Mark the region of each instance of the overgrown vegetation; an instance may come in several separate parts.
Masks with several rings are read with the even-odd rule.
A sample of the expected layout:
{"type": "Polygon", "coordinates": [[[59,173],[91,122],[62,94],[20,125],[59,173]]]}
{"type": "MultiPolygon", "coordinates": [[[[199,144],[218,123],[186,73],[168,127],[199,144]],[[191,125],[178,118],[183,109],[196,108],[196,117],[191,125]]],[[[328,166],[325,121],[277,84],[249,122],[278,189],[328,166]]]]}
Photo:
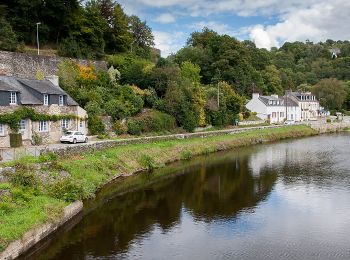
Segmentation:
{"type": "Polygon", "coordinates": [[[22,107],[13,112],[0,114],[0,123],[3,124],[7,124],[10,128],[16,132],[19,130],[19,124],[22,119],[29,119],[33,121],[54,121],[54,122],[58,121],[62,119],[75,119],[79,118],[75,115],[53,115],[37,113],[34,109],[27,107],[22,107]]]}
{"type": "Polygon", "coordinates": [[[206,138],[204,143],[202,138],[163,141],[149,144],[134,144],[63,158],[59,158],[51,153],[37,158],[27,157],[7,165],[16,166],[16,174],[8,173],[8,183],[0,183],[0,251],[6,247],[9,242],[19,238],[28,230],[41,223],[48,221],[55,221],[62,212],[62,208],[69,202],[81,199],[93,197],[96,191],[114,177],[123,174],[129,174],[146,169],[150,171],[157,167],[161,167],[168,163],[179,160],[189,159],[196,155],[207,154],[211,152],[226,150],[247,145],[268,141],[274,141],[280,139],[305,136],[316,134],[311,128],[304,126],[291,126],[281,128],[261,130],[206,138]],[[40,170],[36,171],[37,163],[48,162],[42,165],[40,170]],[[44,176],[39,172],[45,172],[44,176]]]}

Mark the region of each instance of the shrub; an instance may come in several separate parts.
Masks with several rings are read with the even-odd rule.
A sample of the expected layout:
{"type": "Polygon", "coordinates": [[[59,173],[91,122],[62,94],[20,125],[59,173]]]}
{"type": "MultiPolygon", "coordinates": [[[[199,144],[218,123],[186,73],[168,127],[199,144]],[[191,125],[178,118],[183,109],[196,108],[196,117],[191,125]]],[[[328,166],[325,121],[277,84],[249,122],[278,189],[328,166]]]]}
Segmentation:
{"type": "Polygon", "coordinates": [[[57,54],[60,56],[75,58],[80,58],[82,57],[82,53],[81,52],[80,47],[77,41],[72,38],[66,38],[59,44],[57,54]]]}
{"type": "Polygon", "coordinates": [[[128,132],[128,128],[126,123],[122,121],[119,120],[114,123],[113,128],[116,134],[121,135],[119,134],[124,134],[128,132]]]}
{"type": "Polygon", "coordinates": [[[38,133],[34,132],[32,136],[32,144],[35,145],[41,145],[43,142],[42,138],[38,133]]]}
{"type": "Polygon", "coordinates": [[[327,123],[331,123],[332,122],[330,118],[327,118],[326,121],[327,123]]]}
{"type": "Polygon", "coordinates": [[[184,160],[190,160],[193,156],[191,151],[185,150],[186,151],[182,151],[181,154],[181,159],[184,160]]]}
{"type": "Polygon", "coordinates": [[[103,123],[101,118],[98,116],[92,115],[94,116],[89,117],[88,122],[89,130],[90,134],[95,135],[100,134],[104,134],[105,132],[105,127],[104,123],[103,123]]]}
{"type": "Polygon", "coordinates": [[[65,179],[60,180],[48,186],[48,194],[53,197],[59,199],[65,200],[67,202],[72,202],[81,199],[84,195],[84,193],[83,186],[69,178],[65,178],[65,179]]]}
{"type": "Polygon", "coordinates": [[[156,166],[155,162],[153,158],[151,156],[147,155],[145,155],[145,154],[141,156],[139,160],[140,165],[148,170],[148,171],[152,171],[156,166]]]}
{"type": "Polygon", "coordinates": [[[150,110],[137,116],[132,119],[133,121],[138,123],[140,127],[140,131],[144,133],[149,132],[156,132],[170,130],[174,129],[176,126],[176,121],[174,117],[170,115],[154,110],[150,110]]]}
{"type": "Polygon", "coordinates": [[[141,126],[139,122],[133,119],[132,119],[130,120],[129,120],[127,124],[128,132],[129,133],[133,135],[140,135],[141,133],[141,126]]]}
{"type": "Polygon", "coordinates": [[[16,167],[17,169],[15,173],[5,173],[6,177],[8,178],[10,183],[15,186],[35,187],[39,184],[39,180],[38,180],[37,176],[28,169],[18,169],[16,165],[16,167]]]}

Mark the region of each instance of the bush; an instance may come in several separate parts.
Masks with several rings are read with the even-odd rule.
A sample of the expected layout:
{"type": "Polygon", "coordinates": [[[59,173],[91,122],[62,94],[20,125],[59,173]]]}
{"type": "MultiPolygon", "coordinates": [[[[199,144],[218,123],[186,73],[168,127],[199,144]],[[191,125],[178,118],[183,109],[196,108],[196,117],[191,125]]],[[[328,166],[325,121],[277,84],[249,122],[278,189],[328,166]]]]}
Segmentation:
{"type": "Polygon", "coordinates": [[[95,115],[90,117],[89,116],[88,122],[88,126],[90,134],[94,135],[103,134],[105,133],[105,126],[100,117],[95,115]]]}
{"type": "Polygon", "coordinates": [[[15,173],[6,173],[6,177],[8,178],[10,183],[15,186],[35,187],[39,184],[39,181],[36,175],[28,170],[26,169],[17,169],[15,173]]]}
{"type": "Polygon", "coordinates": [[[115,132],[117,135],[124,134],[128,132],[128,128],[126,123],[122,121],[119,120],[114,123],[113,128],[115,132]]]}
{"type": "Polygon", "coordinates": [[[80,58],[82,57],[82,53],[81,52],[80,47],[77,41],[72,38],[66,38],[59,44],[57,54],[60,56],[75,58],[80,58]]]}
{"type": "Polygon", "coordinates": [[[43,142],[42,138],[38,133],[34,132],[32,136],[32,144],[35,145],[41,145],[43,142]]]}
{"type": "Polygon", "coordinates": [[[326,121],[327,123],[331,123],[332,122],[330,118],[327,118],[326,121]]]}
{"type": "Polygon", "coordinates": [[[176,121],[174,117],[172,116],[159,111],[153,110],[151,110],[141,114],[137,117],[133,118],[136,122],[138,122],[141,128],[141,132],[155,132],[171,130],[175,128],[176,126],[176,121]]]}
{"type": "Polygon", "coordinates": [[[191,151],[186,150],[181,152],[181,157],[179,157],[183,160],[190,160],[192,157],[193,156],[191,151]]]}
{"type": "Polygon", "coordinates": [[[10,146],[13,147],[21,147],[22,145],[22,135],[19,133],[10,133],[10,146]]]}
{"type": "Polygon", "coordinates": [[[139,160],[140,165],[145,168],[149,171],[152,171],[156,166],[154,159],[151,156],[147,155],[142,155],[139,160]]]}
{"type": "Polygon", "coordinates": [[[84,195],[84,190],[82,186],[76,182],[69,178],[66,178],[54,183],[50,185],[49,186],[47,190],[49,195],[55,198],[64,200],[67,202],[72,202],[81,199],[84,195]]]}
{"type": "Polygon", "coordinates": [[[139,122],[133,119],[132,119],[130,120],[129,120],[127,124],[128,132],[129,133],[133,135],[140,135],[141,133],[141,126],[139,122]]]}

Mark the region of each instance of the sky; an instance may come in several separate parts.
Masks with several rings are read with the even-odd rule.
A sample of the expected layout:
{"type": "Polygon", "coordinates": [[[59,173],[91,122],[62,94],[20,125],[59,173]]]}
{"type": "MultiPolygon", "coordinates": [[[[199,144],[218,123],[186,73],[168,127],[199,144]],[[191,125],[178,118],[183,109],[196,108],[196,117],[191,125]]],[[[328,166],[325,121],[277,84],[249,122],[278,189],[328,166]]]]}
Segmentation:
{"type": "Polygon", "coordinates": [[[262,48],[280,47],[284,42],[301,41],[309,40],[315,42],[324,41],[328,39],[339,40],[350,40],[350,0],[292,0],[288,1],[278,0],[218,0],[214,1],[210,0],[119,0],[128,16],[134,14],[145,20],[152,29],[155,39],[155,47],[161,50],[162,56],[165,57],[185,46],[187,40],[192,32],[201,31],[204,26],[216,31],[221,34],[227,34],[241,40],[248,39],[254,41],[257,47],[262,48]]]}

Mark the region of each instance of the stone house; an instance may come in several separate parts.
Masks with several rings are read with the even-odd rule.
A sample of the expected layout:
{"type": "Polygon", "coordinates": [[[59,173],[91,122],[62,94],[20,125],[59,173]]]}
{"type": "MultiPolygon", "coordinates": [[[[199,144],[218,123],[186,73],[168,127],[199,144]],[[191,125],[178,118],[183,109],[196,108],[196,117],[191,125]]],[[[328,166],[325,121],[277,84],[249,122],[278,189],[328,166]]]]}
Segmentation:
{"type": "MultiPolygon", "coordinates": [[[[19,131],[22,135],[23,145],[31,145],[34,134],[40,136],[45,144],[58,142],[64,130],[75,130],[87,134],[87,113],[63,90],[58,86],[58,77],[54,76],[48,78],[44,80],[35,80],[9,76],[0,76],[0,114],[4,114],[13,112],[22,107],[27,107],[32,108],[37,114],[54,115],[71,115],[73,119],[64,119],[56,121],[32,121],[29,119],[22,119],[20,122],[20,129],[19,131]]],[[[10,139],[9,135],[12,131],[8,125],[0,123],[0,147],[10,147],[10,139]]]]}

